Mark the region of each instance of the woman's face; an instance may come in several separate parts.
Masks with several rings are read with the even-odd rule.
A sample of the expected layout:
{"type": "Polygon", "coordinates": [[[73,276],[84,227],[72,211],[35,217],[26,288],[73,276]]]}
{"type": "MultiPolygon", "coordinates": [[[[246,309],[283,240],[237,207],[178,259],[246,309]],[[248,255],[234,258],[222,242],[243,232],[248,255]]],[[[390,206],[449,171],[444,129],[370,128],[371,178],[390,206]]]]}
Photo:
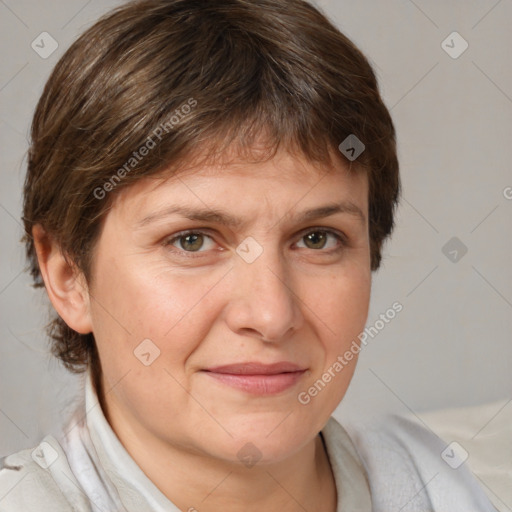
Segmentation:
{"type": "Polygon", "coordinates": [[[254,164],[239,163],[220,168],[205,167],[164,180],[145,179],[120,192],[106,217],[95,251],[90,297],[90,317],[101,360],[106,415],[112,425],[158,446],[166,446],[238,463],[248,451],[262,463],[283,460],[313,439],[344,396],[352,376],[357,356],[342,366],[338,358],[353,346],[367,319],[371,282],[368,224],[367,178],[364,173],[349,174],[342,164],[333,173],[287,153],[279,153],[270,161],[254,164]]]}

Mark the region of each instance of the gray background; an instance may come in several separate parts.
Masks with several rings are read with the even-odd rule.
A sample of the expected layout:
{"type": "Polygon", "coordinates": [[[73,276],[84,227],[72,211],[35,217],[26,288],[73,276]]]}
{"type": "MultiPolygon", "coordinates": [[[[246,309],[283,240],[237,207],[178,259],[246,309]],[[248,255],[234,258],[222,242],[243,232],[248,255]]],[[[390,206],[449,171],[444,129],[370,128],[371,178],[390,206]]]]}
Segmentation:
{"type": "MultiPolygon", "coordinates": [[[[433,409],[486,403],[512,399],[512,346],[510,342],[512,297],[511,244],[512,182],[511,171],[512,73],[510,69],[512,4],[511,0],[451,1],[390,0],[375,2],[356,0],[321,0],[317,2],[363,51],[375,66],[386,103],[390,108],[397,127],[404,196],[397,217],[397,228],[386,248],[382,267],[375,276],[368,326],[398,300],[404,308],[362,351],[357,372],[347,395],[336,414],[342,418],[356,418],[381,411],[421,413],[433,409]],[[441,44],[454,30],[468,42],[469,48],[456,59],[448,56],[441,44]],[[455,236],[468,250],[457,262],[443,246],[455,236]]],[[[72,41],[100,15],[119,3],[76,0],[0,0],[2,59],[0,82],[1,113],[0,192],[1,256],[0,263],[0,456],[34,445],[45,435],[53,432],[79,392],[82,380],[68,373],[49,354],[43,328],[49,309],[42,292],[31,289],[29,276],[23,272],[24,256],[20,240],[21,190],[25,172],[28,129],[34,107],[52,67],[72,41]],[[58,49],[44,60],[31,48],[31,42],[46,30],[58,43],[58,49]]],[[[460,41],[447,39],[454,52],[461,49],[460,41]]],[[[493,418],[482,418],[483,426],[493,418]]]]}

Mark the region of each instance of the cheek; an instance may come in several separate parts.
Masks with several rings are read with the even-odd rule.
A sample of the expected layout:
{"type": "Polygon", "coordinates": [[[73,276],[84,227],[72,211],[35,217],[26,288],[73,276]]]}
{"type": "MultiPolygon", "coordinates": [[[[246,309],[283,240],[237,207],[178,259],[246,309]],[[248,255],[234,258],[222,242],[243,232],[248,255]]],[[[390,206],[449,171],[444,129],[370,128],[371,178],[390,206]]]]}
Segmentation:
{"type": "Polygon", "coordinates": [[[102,340],[108,340],[108,349],[112,355],[121,360],[129,358],[133,364],[133,352],[143,340],[150,339],[164,356],[172,352],[172,360],[181,361],[193,351],[207,332],[214,312],[214,307],[208,300],[208,293],[215,286],[216,280],[215,275],[184,275],[172,270],[162,264],[142,264],[138,259],[134,258],[118,262],[113,259],[99,262],[96,283],[90,294],[94,297],[91,304],[95,336],[101,352],[102,340]]]}
{"type": "Polygon", "coordinates": [[[316,326],[321,353],[312,373],[301,389],[297,399],[302,409],[309,412],[310,416],[321,419],[334,411],[346,393],[355,370],[359,352],[359,341],[358,336],[363,330],[368,316],[371,286],[371,272],[363,266],[353,266],[332,275],[315,288],[316,293],[308,295],[307,305],[311,305],[308,315],[310,323],[316,326]]]}
{"type": "Polygon", "coordinates": [[[368,314],[371,288],[371,273],[367,267],[351,266],[332,273],[323,277],[321,281],[313,283],[309,280],[304,283],[304,293],[307,298],[306,303],[314,316],[318,317],[315,323],[324,323],[324,329],[328,334],[329,343],[338,348],[358,334],[364,327],[368,314]]]}

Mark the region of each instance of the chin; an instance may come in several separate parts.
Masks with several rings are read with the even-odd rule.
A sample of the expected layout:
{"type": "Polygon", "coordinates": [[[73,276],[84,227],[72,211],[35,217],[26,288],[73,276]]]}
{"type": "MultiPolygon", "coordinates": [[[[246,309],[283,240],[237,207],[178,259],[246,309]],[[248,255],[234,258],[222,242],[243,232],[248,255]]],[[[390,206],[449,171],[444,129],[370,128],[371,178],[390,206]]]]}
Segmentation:
{"type": "Polygon", "coordinates": [[[229,441],[235,452],[234,462],[243,462],[244,457],[257,458],[260,465],[276,463],[292,455],[309,442],[313,440],[317,433],[314,427],[310,427],[303,421],[292,420],[292,416],[297,413],[292,412],[288,417],[283,413],[271,415],[267,414],[260,418],[252,416],[246,420],[232,427],[233,439],[229,441]]]}

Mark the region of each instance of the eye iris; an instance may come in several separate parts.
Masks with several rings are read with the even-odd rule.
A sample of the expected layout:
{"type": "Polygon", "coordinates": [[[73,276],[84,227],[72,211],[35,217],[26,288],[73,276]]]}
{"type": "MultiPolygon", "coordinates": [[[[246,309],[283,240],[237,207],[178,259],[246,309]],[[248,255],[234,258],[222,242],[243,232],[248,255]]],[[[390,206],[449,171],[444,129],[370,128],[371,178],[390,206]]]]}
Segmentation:
{"type": "Polygon", "coordinates": [[[203,243],[203,235],[199,234],[188,234],[180,238],[180,244],[184,250],[195,251],[199,250],[203,243]]]}
{"type": "Polygon", "coordinates": [[[306,245],[310,248],[316,249],[320,249],[324,247],[326,243],[327,237],[327,233],[319,231],[310,233],[304,237],[306,245]]]}

